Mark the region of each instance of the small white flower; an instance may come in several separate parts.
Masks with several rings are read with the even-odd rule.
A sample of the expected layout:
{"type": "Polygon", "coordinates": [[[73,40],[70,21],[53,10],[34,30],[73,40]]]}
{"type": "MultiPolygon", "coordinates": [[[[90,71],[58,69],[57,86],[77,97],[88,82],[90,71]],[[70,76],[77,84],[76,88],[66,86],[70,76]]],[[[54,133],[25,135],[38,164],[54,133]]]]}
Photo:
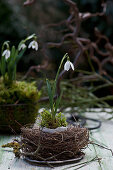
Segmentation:
{"type": "Polygon", "coordinates": [[[24,43],[20,45],[19,50],[20,51],[22,49],[26,48],[26,45],[24,43]]]}
{"type": "Polygon", "coordinates": [[[68,61],[67,61],[64,66],[64,70],[69,71],[69,70],[71,67],[73,71],[74,70],[74,66],[72,62],[68,61]]]}
{"type": "Polygon", "coordinates": [[[38,48],[38,43],[34,40],[31,42],[30,43],[28,47],[29,48],[35,49],[37,52],[38,48]]]}
{"type": "Polygon", "coordinates": [[[10,50],[6,49],[7,50],[3,51],[2,56],[5,56],[6,61],[10,56],[10,50]]]}

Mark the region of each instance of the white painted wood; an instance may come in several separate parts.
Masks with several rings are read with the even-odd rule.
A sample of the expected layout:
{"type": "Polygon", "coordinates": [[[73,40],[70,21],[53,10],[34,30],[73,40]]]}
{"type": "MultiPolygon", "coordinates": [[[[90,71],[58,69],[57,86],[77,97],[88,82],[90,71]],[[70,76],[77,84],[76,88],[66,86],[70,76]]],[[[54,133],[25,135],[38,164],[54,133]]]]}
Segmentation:
{"type": "MultiPolygon", "coordinates": [[[[96,147],[98,146],[89,145],[89,149],[88,147],[85,151],[84,149],[85,155],[85,157],[80,163],[91,160],[92,159],[96,156],[97,156],[102,159],[100,165],[98,161],[97,161],[90,163],[87,165],[79,169],[82,170],[113,170],[113,157],[110,151],[96,147]]],[[[6,170],[10,169],[11,170],[48,170],[52,168],[46,167],[36,166],[32,165],[21,159],[19,159],[15,158],[14,154],[13,154],[11,149],[4,149],[0,147],[0,170],[6,170]]],[[[113,150],[113,120],[109,120],[111,121],[103,121],[100,129],[92,131],[92,137],[101,143],[105,145],[109,148],[113,150]]],[[[94,109],[94,113],[87,112],[86,115],[93,118],[100,118],[98,119],[104,120],[105,117],[108,117],[108,113],[107,115],[106,112],[101,112],[101,114],[99,109],[95,110],[94,109]]],[[[76,165],[78,164],[76,163],[77,164],[73,164],[57,167],[53,168],[56,170],[75,170],[81,165],[77,166],[76,165]]],[[[1,135],[0,138],[0,146],[3,144],[10,142],[16,137],[14,136],[1,135]]]]}

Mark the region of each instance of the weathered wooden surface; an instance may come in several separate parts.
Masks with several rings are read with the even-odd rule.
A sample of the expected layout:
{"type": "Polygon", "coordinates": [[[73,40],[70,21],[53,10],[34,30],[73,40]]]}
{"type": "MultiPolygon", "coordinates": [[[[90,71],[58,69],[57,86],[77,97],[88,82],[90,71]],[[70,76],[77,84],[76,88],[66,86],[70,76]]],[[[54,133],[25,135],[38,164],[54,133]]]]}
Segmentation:
{"type": "MultiPolygon", "coordinates": [[[[83,167],[81,167],[82,165],[77,166],[77,163],[63,166],[56,167],[53,169],[58,170],[73,170],[79,168],[82,170],[112,170],[113,168],[113,157],[110,151],[103,149],[102,149],[97,146],[89,145],[89,149],[88,147],[84,152],[85,152],[85,157],[81,162],[80,160],[79,164],[83,162],[92,160],[96,155],[98,158],[102,158],[100,162],[96,161],[90,163],[83,167]]],[[[1,145],[12,141],[16,136],[6,136],[1,135],[0,138],[0,170],[8,170],[6,169],[15,170],[20,170],[18,169],[25,170],[41,170],[52,169],[49,167],[44,167],[37,165],[32,165],[21,159],[19,159],[15,158],[14,154],[13,154],[11,149],[5,149],[1,148],[1,145]]],[[[102,122],[102,125],[100,129],[92,131],[92,137],[109,148],[113,150],[113,120],[109,120],[111,121],[106,121],[102,122]]],[[[103,119],[103,117],[107,117],[106,113],[100,113],[99,111],[96,113],[87,113],[88,117],[103,119]]]]}

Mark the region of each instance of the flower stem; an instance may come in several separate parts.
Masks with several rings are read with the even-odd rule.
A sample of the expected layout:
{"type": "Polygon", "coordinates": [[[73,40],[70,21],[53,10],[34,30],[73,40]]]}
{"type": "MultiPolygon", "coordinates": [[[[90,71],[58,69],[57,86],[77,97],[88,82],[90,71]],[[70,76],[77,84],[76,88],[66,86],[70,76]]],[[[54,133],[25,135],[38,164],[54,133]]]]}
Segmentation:
{"type": "MultiPolygon", "coordinates": [[[[59,74],[61,68],[64,60],[67,58],[68,58],[68,54],[66,53],[63,57],[62,59],[59,67],[56,75],[53,87],[53,97],[55,95],[56,89],[56,84],[59,74]]],[[[54,120],[55,116],[56,112],[55,113],[56,108],[55,110],[53,105],[52,111],[51,109],[53,118],[54,120]]]]}

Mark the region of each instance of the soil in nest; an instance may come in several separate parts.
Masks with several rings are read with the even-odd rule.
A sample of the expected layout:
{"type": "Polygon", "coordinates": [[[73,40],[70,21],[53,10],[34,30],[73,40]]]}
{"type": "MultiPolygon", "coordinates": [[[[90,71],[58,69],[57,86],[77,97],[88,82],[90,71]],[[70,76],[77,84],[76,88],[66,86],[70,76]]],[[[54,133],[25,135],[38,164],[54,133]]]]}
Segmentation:
{"type": "Polygon", "coordinates": [[[79,157],[84,154],[83,153],[82,150],[88,145],[89,141],[89,134],[87,129],[73,126],[69,126],[66,131],[61,132],[57,132],[50,134],[52,133],[43,132],[39,127],[35,128],[31,128],[25,127],[22,128],[21,139],[21,143],[23,155],[35,160],[41,161],[44,160],[49,161],[53,161],[73,159],[79,157]]]}

